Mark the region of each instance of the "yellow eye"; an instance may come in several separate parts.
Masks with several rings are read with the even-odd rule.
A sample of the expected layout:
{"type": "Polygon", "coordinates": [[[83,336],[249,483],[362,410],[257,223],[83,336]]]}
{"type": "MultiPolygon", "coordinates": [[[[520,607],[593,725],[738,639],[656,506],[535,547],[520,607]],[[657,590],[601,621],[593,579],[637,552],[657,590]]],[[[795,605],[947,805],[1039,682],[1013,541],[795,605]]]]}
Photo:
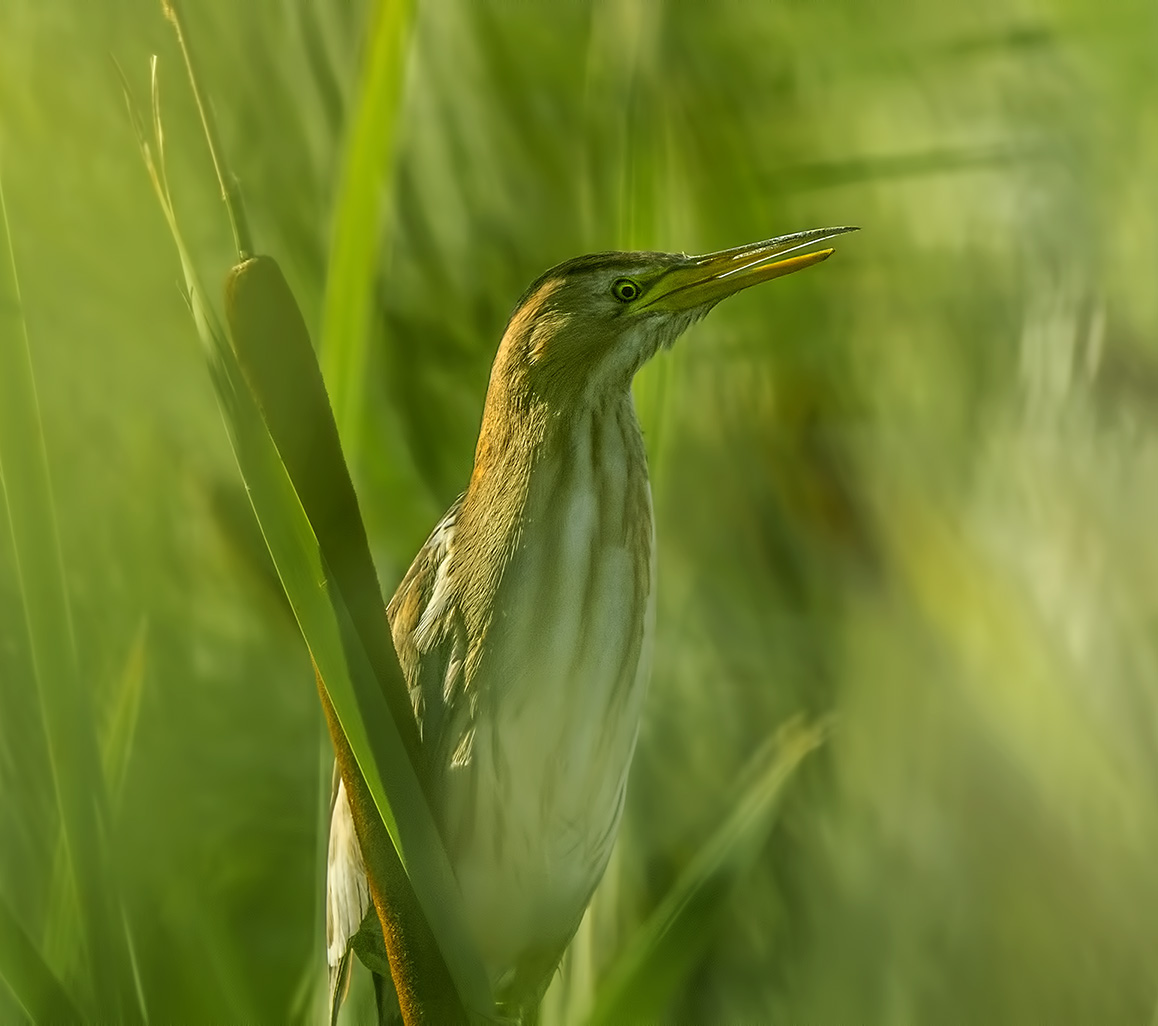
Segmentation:
{"type": "Polygon", "coordinates": [[[626,303],[630,303],[640,296],[641,290],[637,283],[627,278],[620,278],[613,283],[611,291],[617,300],[626,303]]]}

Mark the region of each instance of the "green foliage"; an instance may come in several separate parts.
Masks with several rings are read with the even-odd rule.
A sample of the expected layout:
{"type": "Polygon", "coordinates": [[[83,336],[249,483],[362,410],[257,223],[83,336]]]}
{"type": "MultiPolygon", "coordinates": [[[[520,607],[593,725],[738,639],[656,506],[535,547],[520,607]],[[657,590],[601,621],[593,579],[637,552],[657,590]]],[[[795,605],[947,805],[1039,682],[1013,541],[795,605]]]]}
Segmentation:
{"type": "MultiPolygon", "coordinates": [[[[586,1020],[590,1025],[653,1021],[662,1015],[674,992],[693,970],[710,945],[730,892],[737,889],[768,839],[782,791],[803,758],[822,743],[823,731],[791,722],[752,758],[753,765],[743,776],[752,781],[736,791],[735,807],[690,861],[646,921],[640,925],[623,951],[617,953],[610,973],[598,986],[594,1005],[586,1020]]],[[[569,1018],[576,1018],[577,1007],[571,1006],[569,1018]]]]}
{"type": "Polygon", "coordinates": [[[239,465],[280,577],[355,760],[432,929],[461,999],[482,1016],[493,1010],[487,978],[462,922],[454,877],[416,773],[421,761],[408,692],[390,645],[381,594],[320,373],[296,304],[274,260],[257,256],[232,269],[226,283],[226,307],[236,360],[227,387],[219,386],[239,458],[239,465]],[[237,373],[243,373],[255,408],[251,412],[235,394],[244,387],[237,373]],[[287,511],[298,521],[287,533],[287,511]],[[268,443],[256,439],[268,429],[268,443]]]}
{"type": "Polygon", "coordinates": [[[345,159],[335,197],[334,226],[327,265],[324,313],[321,342],[327,386],[345,450],[355,459],[360,439],[367,364],[370,317],[384,229],[380,216],[382,192],[391,185],[390,171],[411,33],[413,0],[394,0],[378,5],[368,27],[368,41],[358,93],[359,100],[344,149],[345,159]]]}
{"type": "MultiPolygon", "coordinates": [[[[128,950],[118,911],[116,878],[111,869],[108,840],[109,804],[87,692],[81,685],[56,522],[56,513],[46,456],[32,358],[24,318],[4,195],[0,188],[0,221],[4,228],[4,254],[0,274],[0,469],[22,615],[33,672],[24,684],[37,695],[50,758],[49,763],[60,816],[59,824],[89,970],[87,974],[96,1007],[132,1022],[138,1012],[129,986],[128,950]]],[[[0,974],[18,978],[13,991],[32,995],[25,1007],[37,1013],[63,1009],[53,972],[28,950],[28,940],[8,909],[4,910],[5,953],[14,965],[0,974]]]]}
{"type": "MultiPolygon", "coordinates": [[[[418,739],[405,686],[384,629],[383,601],[322,379],[300,311],[274,259],[267,257],[246,257],[227,274],[225,285],[228,342],[194,268],[175,213],[167,179],[156,65],[153,61],[152,132],[145,129],[126,85],[126,97],[142,155],[181,261],[190,306],[254,514],[324,690],[373,803],[430,924],[461,1000],[482,1016],[492,1011],[488,982],[462,926],[450,867],[416,776],[418,739]]],[[[243,208],[218,145],[216,127],[196,81],[195,65],[176,10],[168,10],[180,41],[217,176],[223,187],[239,251],[248,245],[243,208]]]]}
{"type": "Polygon", "coordinates": [[[0,973],[22,1010],[34,1021],[80,1021],[81,1014],[51,969],[44,961],[34,944],[17,921],[5,902],[0,898],[0,973]]]}
{"type": "MultiPolygon", "coordinates": [[[[1156,349],[1153,12],[1135,0],[1050,0],[1043,4],[682,4],[637,0],[589,4],[416,3],[396,121],[378,123],[355,189],[348,157],[362,110],[374,19],[368,3],[206,1],[189,7],[189,27],[261,251],[276,255],[316,341],[323,338],[338,222],[362,229],[349,280],[370,309],[351,309],[344,359],[360,400],[350,464],[379,577],[387,592],[467,477],[493,348],[515,298],[544,267],[579,252],[623,246],[701,251],[822,224],[862,224],[825,265],[729,300],[644,373],[638,391],[652,462],[660,555],[657,659],[619,847],[544,1011],[557,1022],[591,1008],[680,880],[686,882],[745,793],[737,781],[752,755],[791,716],[834,714],[830,734],[778,797],[776,827],[710,903],[717,925],[678,950],[663,1020],[803,1022],[1133,1022],[1150,1018],[1158,993],[1158,890],[1155,886],[1158,678],[1156,349]]],[[[143,95],[148,54],[161,54],[172,192],[193,264],[212,283],[235,259],[171,32],[153,0],[86,5],[0,4],[0,144],[23,313],[5,305],[0,348],[30,352],[41,424],[6,432],[0,554],[0,928],[0,1022],[55,1018],[63,1000],[90,1010],[92,932],[123,942],[113,1000],[156,1021],[316,1021],[322,985],[321,887],[328,753],[307,653],[251,515],[180,288],[182,272],[142,170],[109,52],[143,95]],[[26,584],[29,566],[46,566],[54,611],[30,633],[26,584]],[[108,782],[99,813],[67,797],[108,782]],[[102,911],[85,896],[103,879],[117,882],[102,911]],[[64,669],[44,692],[42,649],[64,669]]],[[[347,1018],[359,1022],[373,1001],[357,979],[347,1018]]]]}

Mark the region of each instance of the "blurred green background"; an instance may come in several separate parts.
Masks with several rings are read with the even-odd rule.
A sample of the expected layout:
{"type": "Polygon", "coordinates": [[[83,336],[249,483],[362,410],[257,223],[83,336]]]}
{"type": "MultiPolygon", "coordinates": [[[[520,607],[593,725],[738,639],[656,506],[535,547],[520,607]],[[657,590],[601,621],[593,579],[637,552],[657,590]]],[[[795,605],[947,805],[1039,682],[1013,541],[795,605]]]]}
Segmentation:
{"type": "MultiPolygon", "coordinates": [[[[775,831],[671,997],[668,1019],[683,1022],[1152,1022],[1158,1008],[1158,231],[1158,9],[1140,0],[976,0],[972,3],[523,3],[419,0],[413,14],[394,144],[366,218],[380,255],[354,438],[354,472],[384,588],[391,590],[432,525],[466,482],[491,359],[511,305],[540,270],[575,253],[616,247],[703,251],[824,224],[862,224],[826,265],[729,300],[639,377],[636,393],[649,447],[660,551],[657,657],[619,849],[545,1013],[554,1023],[578,1017],[600,975],[729,808],[747,757],[791,715],[832,716],[832,736],[791,780],[775,831]]],[[[149,54],[158,53],[173,197],[205,280],[214,287],[233,260],[228,227],[172,34],[154,0],[6,0],[0,8],[0,167],[50,466],[77,658],[113,797],[108,841],[142,1003],[153,1021],[316,1021],[323,978],[322,863],[331,756],[306,653],[263,551],[179,286],[180,268],[137,150],[111,54],[147,105],[149,54]]],[[[260,248],[278,257],[318,340],[333,220],[371,16],[368,0],[200,0],[186,16],[260,248]]],[[[76,753],[47,742],[7,515],[0,506],[0,903],[84,1008],[92,998],[52,781],[76,753]]],[[[21,1022],[21,1006],[0,982],[0,1022],[21,1022]]],[[[347,1020],[373,1007],[360,980],[347,1020]]]]}

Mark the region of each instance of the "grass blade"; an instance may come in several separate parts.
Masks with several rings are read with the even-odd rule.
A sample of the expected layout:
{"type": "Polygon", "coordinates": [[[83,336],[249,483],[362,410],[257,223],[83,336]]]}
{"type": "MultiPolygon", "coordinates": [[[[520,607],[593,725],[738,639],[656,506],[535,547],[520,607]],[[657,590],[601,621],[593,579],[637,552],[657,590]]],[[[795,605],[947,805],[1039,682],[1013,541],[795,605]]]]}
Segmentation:
{"type": "Polygon", "coordinates": [[[135,1019],[138,1010],[130,986],[126,941],[117,924],[114,877],[106,842],[108,807],[91,707],[80,677],[30,348],[23,316],[3,189],[0,185],[0,217],[6,234],[0,259],[0,468],[29,643],[51,760],[61,825],[72,871],[96,1000],[104,1016],[135,1019]]]}
{"type": "Polygon", "coordinates": [[[383,603],[359,511],[320,374],[301,314],[274,260],[260,256],[233,269],[226,286],[230,331],[240,362],[314,537],[331,586],[329,599],[338,616],[347,674],[333,674],[319,664],[328,694],[359,767],[385,821],[459,991],[484,1006],[489,1000],[486,978],[473,953],[458,911],[457,888],[415,768],[421,765],[417,734],[407,692],[390,645],[383,603]]]}
{"type": "Polygon", "coordinates": [[[369,327],[383,231],[380,204],[396,133],[414,5],[413,0],[379,0],[370,36],[356,110],[347,144],[336,199],[325,292],[321,346],[324,375],[342,442],[352,465],[356,464],[366,378],[369,327]]]}
{"type": "Polygon", "coordinates": [[[663,1012],[665,1003],[706,948],[720,916],[723,900],[758,856],[774,823],[779,796],[801,761],[823,742],[824,728],[794,720],[784,726],[753,758],[749,774],[751,782],[728,817],[697,853],[677,881],[620,956],[598,991],[587,1026],[609,1026],[613,1023],[655,1021],[663,1012]]]}
{"type": "MultiPolygon", "coordinates": [[[[119,809],[135,734],[144,677],[147,630],[146,621],[142,620],[133,640],[114,692],[112,709],[101,738],[100,751],[106,789],[109,795],[111,817],[115,821],[119,809]]],[[[71,874],[67,848],[62,837],[54,853],[50,881],[43,949],[51,963],[59,968],[69,965],[76,955],[78,913],[74,883],[71,874]]],[[[127,921],[125,925],[127,949],[132,969],[133,956],[131,935],[127,921]]],[[[143,1012],[144,1006],[139,981],[134,980],[138,1000],[143,1012]]]]}
{"type": "Polygon", "coordinates": [[[482,1011],[490,1007],[482,966],[458,968],[473,953],[456,911],[460,902],[453,875],[418,780],[342,597],[323,558],[295,490],[247,394],[227,413],[235,432],[235,450],[272,556],[324,686],[375,805],[404,864],[420,904],[439,941],[441,951],[462,998],[482,1011]]]}
{"type": "MultiPolygon", "coordinates": [[[[169,197],[161,154],[160,116],[154,65],[152,146],[130,100],[130,110],[146,164],[182,262],[191,308],[235,455],[267,546],[317,670],[325,703],[331,705],[373,802],[405,869],[462,1001],[481,1017],[493,1009],[486,974],[467,937],[454,877],[404,741],[362,640],[363,627],[373,637],[370,608],[374,606],[380,635],[386,637],[385,617],[368,548],[337,538],[344,531],[364,532],[352,494],[339,502],[337,518],[317,486],[319,473],[349,485],[338,449],[336,462],[323,471],[314,466],[300,446],[315,435],[319,426],[309,420],[304,434],[282,433],[281,441],[305,483],[304,492],[327,535],[327,548],[323,550],[292,476],[267,428],[263,412],[249,388],[236,355],[208,302],[184,243],[169,197]],[[347,590],[362,609],[352,616],[329,558],[338,559],[347,590]]],[[[267,380],[262,370],[277,354],[266,350],[249,368],[276,392],[262,394],[265,411],[285,411],[287,394],[309,395],[321,383],[311,354],[312,376],[302,360],[301,346],[309,346],[304,324],[292,323],[289,336],[278,333],[289,315],[283,308],[272,322],[249,324],[245,319],[255,311],[248,294],[243,299],[245,330],[261,335],[261,344],[295,343],[297,357],[267,380]]],[[[314,394],[305,411],[328,420],[329,408],[314,394]]],[[[278,270],[278,296],[293,305],[292,318],[301,318],[278,270]]],[[[262,258],[241,266],[277,270],[273,260],[262,258]]],[[[235,285],[254,283],[243,275],[235,275],[235,285]]],[[[239,349],[253,355],[248,337],[239,349]]],[[[405,720],[413,730],[413,717],[407,705],[405,720]]],[[[284,430],[287,424],[275,415],[273,422],[284,430]]]]}
{"type": "Polygon", "coordinates": [[[242,370],[305,511],[327,565],[351,615],[359,639],[384,694],[405,750],[414,766],[419,765],[419,741],[408,694],[389,637],[380,588],[355,493],[318,364],[302,316],[276,262],[265,256],[244,261],[228,274],[225,291],[230,334],[242,370]]]}
{"type": "Polygon", "coordinates": [[[83,1017],[58,979],[41,957],[36,948],[16,919],[4,898],[0,896],[0,977],[34,1023],[81,1022],[83,1017]]]}
{"type": "Polygon", "coordinates": [[[184,31],[178,0],[161,0],[164,13],[174,28],[191,85],[201,124],[203,129],[230,220],[236,249],[240,254],[248,256],[253,252],[249,227],[238,181],[226,168],[220,159],[221,147],[217,136],[216,123],[204,101],[202,92],[198,85],[197,64],[192,48],[193,44],[184,31]]]}
{"type": "Polygon", "coordinates": [[[420,904],[439,941],[441,951],[462,998],[482,1011],[490,1006],[482,966],[462,965],[472,953],[460,916],[454,915],[460,901],[450,867],[413,766],[330,569],[326,566],[302,504],[252,401],[242,382],[232,380],[221,390],[238,460],[270,551],[328,696],[375,805],[404,864],[420,904]]]}
{"type": "Polygon", "coordinates": [[[106,783],[114,816],[120,803],[135,737],[145,676],[148,632],[147,620],[142,619],[135,634],[115,689],[113,709],[102,740],[101,753],[106,783]]]}

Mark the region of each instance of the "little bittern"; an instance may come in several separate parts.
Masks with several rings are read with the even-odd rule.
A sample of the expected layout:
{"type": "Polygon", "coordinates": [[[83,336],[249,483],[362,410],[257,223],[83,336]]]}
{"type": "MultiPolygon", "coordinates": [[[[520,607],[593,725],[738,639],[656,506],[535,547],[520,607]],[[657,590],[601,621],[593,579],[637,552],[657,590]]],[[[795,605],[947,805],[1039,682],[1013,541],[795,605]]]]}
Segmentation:
{"type": "MultiPolygon", "coordinates": [[[[655,601],[655,545],[645,448],[633,406],[630,383],[642,365],[729,294],[825,260],[833,250],[811,248],[851,228],[826,228],[700,256],[644,252],[609,252],[574,258],[547,271],[525,291],[506,326],[493,366],[469,486],[434,529],[386,608],[420,729],[430,801],[462,893],[468,925],[504,1011],[517,1018],[534,1011],[604,871],[616,835],[649,672],[655,601]]],[[[343,987],[353,937],[372,910],[346,794],[340,786],[333,809],[328,861],[327,936],[332,988],[343,987]]]]}

